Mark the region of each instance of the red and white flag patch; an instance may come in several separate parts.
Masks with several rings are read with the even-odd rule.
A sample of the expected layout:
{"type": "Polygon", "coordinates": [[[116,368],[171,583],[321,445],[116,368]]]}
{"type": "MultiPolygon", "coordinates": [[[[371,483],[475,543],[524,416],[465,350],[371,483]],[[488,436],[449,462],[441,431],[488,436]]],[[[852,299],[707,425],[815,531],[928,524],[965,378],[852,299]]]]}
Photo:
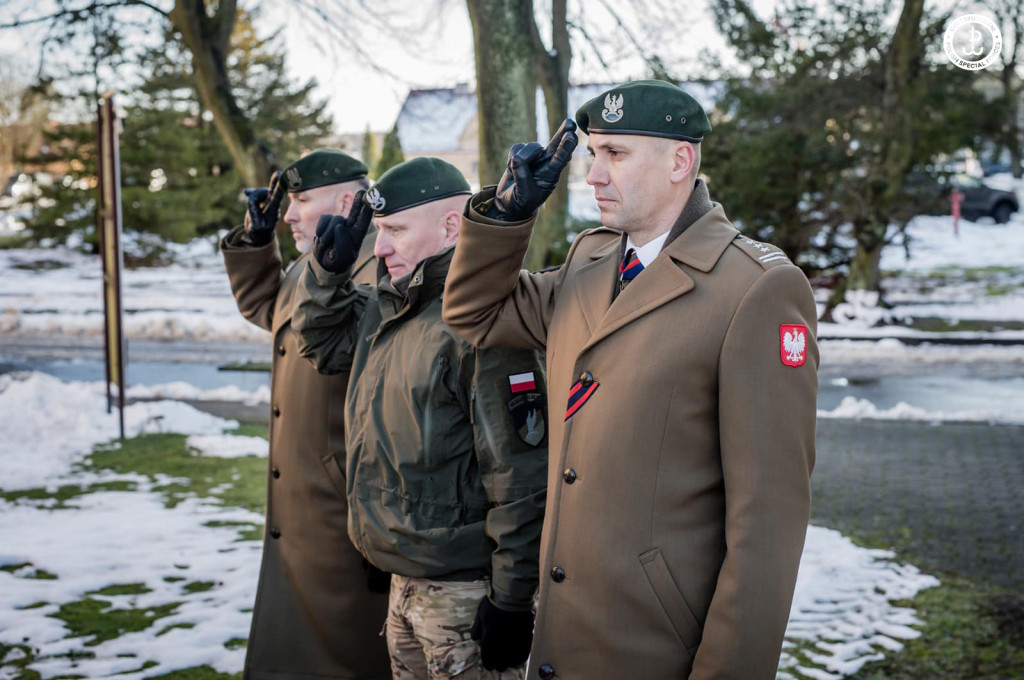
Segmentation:
{"type": "Polygon", "coordinates": [[[527,372],[508,376],[510,389],[513,394],[527,391],[536,390],[536,382],[534,372],[527,372]]]}
{"type": "Polygon", "coordinates": [[[782,363],[787,366],[798,367],[805,363],[807,350],[807,326],[800,324],[781,324],[780,329],[780,352],[782,363]]]}

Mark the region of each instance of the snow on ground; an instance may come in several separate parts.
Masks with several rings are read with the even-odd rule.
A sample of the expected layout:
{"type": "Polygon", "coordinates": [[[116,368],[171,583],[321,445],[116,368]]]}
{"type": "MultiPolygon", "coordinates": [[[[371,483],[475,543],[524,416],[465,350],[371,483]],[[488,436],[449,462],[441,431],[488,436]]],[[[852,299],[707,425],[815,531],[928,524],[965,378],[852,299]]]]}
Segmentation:
{"type": "MultiPolygon", "coordinates": [[[[236,529],[209,523],[261,523],[263,518],[250,512],[189,498],[170,510],[145,478],[132,475],[138,491],[89,493],[67,501],[68,509],[50,509],[41,501],[0,502],[5,528],[0,565],[32,564],[12,573],[0,570],[0,643],[31,645],[40,660],[30,667],[46,678],[64,675],[137,679],[206,663],[222,673],[240,670],[245,650],[225,648],[225,643],[247,637],[261,550],[258,541],[237,541],[236,529]],[[87,638],[68,638],[64,624],[53,616],[63,605],[87,597],[110,602],[114,608],[146,609],[179,602],[173,612],[146,629],[92,646],[87,638]],[[144,584],[145,593],[129,595],[104,595],[94,593],[110,584],[144,584]],[[39,570],[58,576],[54,580],[26,578],[39,570]],[[205,582],[213,586],[197,593],[187,585],[205,582]],[[158,664],[142,670],[148,660],[158,664]]],[[[890,553],[860,549],[832,530],[810,527],[781,666],[791,672],[798,667],[794,645],[808,645],[814,661],[826,669],[799,671],[837,679],[884,650],[899,650],[901,640],[915,637],[913,612],[890,605],[938,582],[910,566],[897,564],[890,553]]],[[[116,435],[116,421],[106,415],[101,383],[64,383],[42,373],[25,373],[0,376],[0,427],[12,434],[0,442],[0,459],[5,462],[4,490],[82,482],[83,474],[72,470],[73,463],[116,435]]],[[[202,455],[267,455],[265,440],[219,434],[236,424],[200,413],[178,402],[162,401],[130,406],[130,432],[171,431],[190,434],[186,444],[202,455]]],[[[11,677],[0,660],[0,678],[11,677]]]]}
{"type": "MultiPolygon", "coordinates": [[[[66,676],[139,678],[206,663],[222,673],[239,671],[245,650],[225,647],[226,642],[247,638],[261,549],[258,541],[237,542],[238,530],[224,523],[262,524],[263,517],[249,511],[188,498],[170,510],[144,476],[84,473],[71,468],[96,446],[117,437],[116,416],[106,414],[102,383],[64,383],[40,372],[0,375],[0,459],[6,464],[1,488],[8,490],[122,479],[135,482],[138,491],[89,493],[66,501],[70,509],[50,509],[47,500],[0,501],[4,522],[4,541],[0,549],[0,565],[32,564],[14,572],[0,571],[0,643],[29,645],[40,660],[31,667],[45,677],[66,676]],[[91,646],[89,638],[68,638],[63,622],[53,616],[63,605],[87,596],[112,603],[114,609],[132,608],[145,609],[171,603],[181,604],[147,629],[91,646]],[[143,584],[148,592],[132,595],[89,594],[111,584],[143,584]],[[40,570],[55,575],[56,579],[30,578],[40,570]],[[143,672],[139,668],[148,660],[159,664],[143,672]]],[[[152,432],[177,432],[194,436],[191,440],[200,455],[266,455],[266,441],[220,434],[238,423],[204,414],[181,402],[161,401],[130,405],[125,413],[128,436],[152,432]]],[[[0,660],[0,678],[12,677],[0,660]]]]}
{"type": "MultiPolygon", "coordinates": [[[[919,637],[919,632],[911,627],[919,624],[912,610],[893,606],[892,601],[913,598],[918,591],[939,585],[939,581],[910,565],[900,565],[893,562],[892,552],[859,548],[837,531],[810,526],[803,553],[780,668],[791,671],[795,669],[810,677],[825,679],[838,679],[857,672],[868,661],[882,658],[884,651],[894,652],[902,649],[902,641],[919,637]],[[802,666],[792,654],[800,644],[811,645],[807,656],[829,672],[802,666]]],[[[781,673],[779,677],[793,677],[787,673],[781,673]]]]}
{"type": "Polygon", "coordinates": [[[249,392],[232,385],[203,390],[181,380],[169,383],[150,386],[142,385],[129,386],[125,393],[126,398],[144,400],[164,399],[198,401],[235,401],[250,405],[267,404],[270,400],[270,388],[266,385],[262,385],[253,392],[249,392]]]}
{"type": "Polygon", "coordinates": [[[895,420],[912,420],[927,421],[935,423],[951,421],[966,422],[980,422],[1008,424],[1024,424],[1024,400],[1019,404],[1008,404],[1008,410],[991,411],[987,410],[977,410],[946,412],[933,412],[901,402],[888,409],[879,409],[871,401],[850,396],[845,396],[839,406],[832,410],[818,410],[818,418],[895,420]]]}
{"type": "Polygon", "coordinates": [[[990,220],[975,223],[962,219],[959,223],[959,235],[954,234],[951,216],[918,216],[909,223],[906,230],[906,236],[909,240],[911,257],[907,260],[901,237],[882,251],[881,266],[882,271],[907,272],[930,272],[946,268],[1024,267],[1024,210],[1013,215],[1009,223],[1002,225],[993,224],[990,220]]]}
{"type": "MultiPolygon", "coordinates": [[[[231,293],[223,263],[219,255],[199,247],[200,241],[193,248],[182,248],[181,261],[171,266],[125,270],[123,284],[124,329],[127,338],[182,339],[267,342],[269,335],[241,317],[231,293]]],[[[101,335],[103,313],[100,257],[86,255],[61,247],[47,249],[32,249],[0,251],[0,329],[0,334],[39,335],[101,335]]]]}
{"type": "Polygon", "coordinates": [[[200,455],[209,457],[232,458],[246,456],[255,456],[268,457],[269,445],[267,440],[261,437],[233,435],[192,435],[186,439],[186,446],[195,449],[200,455]]]}

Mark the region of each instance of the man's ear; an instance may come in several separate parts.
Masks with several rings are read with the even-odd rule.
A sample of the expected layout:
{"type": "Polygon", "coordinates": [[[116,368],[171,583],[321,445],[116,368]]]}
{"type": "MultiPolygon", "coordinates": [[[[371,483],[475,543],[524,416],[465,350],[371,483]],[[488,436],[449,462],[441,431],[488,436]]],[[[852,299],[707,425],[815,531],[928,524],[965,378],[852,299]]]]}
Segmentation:
{"type": "Polygon", "coordinates": [[[681,141],[674,146],[673,153],[673,160],[670,179],[673,183],[678,183],[686,181],[693,169],[696,158],[696,154],[693,145],[689,142],[681,141]]]}
{"type": "Polygon", "coordinates": [[[338,194],[335,200],[335,206],[337,210],[336,214],[346,216],[349,214],[353,204],[355,194],[351,191],[343,191],[338,194]]]}
{"type": "Polygon", "coordinates": [[[457,210],[449,210],[442,215],[442,225],[445,231],[445,247],[449,246],[453,244],[457,241],[462,220],[461,212],[457,210]]]}

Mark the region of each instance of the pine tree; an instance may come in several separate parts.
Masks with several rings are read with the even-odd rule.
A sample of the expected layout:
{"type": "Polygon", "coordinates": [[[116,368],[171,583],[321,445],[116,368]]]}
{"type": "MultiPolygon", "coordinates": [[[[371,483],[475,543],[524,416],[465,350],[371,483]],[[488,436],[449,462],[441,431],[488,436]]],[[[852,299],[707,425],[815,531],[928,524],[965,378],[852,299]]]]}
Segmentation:
{"type": "Polygon", "coordinates": [[[389,169],[405,160],[401,147],[398,132],[397,121],[395,125],[392,129],[385,137],[380,157],[374,170],[374,177],[378,178],[389,169]]]}
{"type": "MultiPolygon", "coordinates": [[[[190,58],[169,30],[161,47],[143,53],[138,62],[148,66],[142,82],[119,98],[124,123],[121,138],[123,224],[126,230],[151,235],[142,239],[158,257],[162,240],[184,241],[241,222],[245,208],[241,195],[242,181],[222,140],[214,128],[211,115],[202,108],[194,88],[190,58]]],[[[237,98],[251,115],[259,137],[267,142],[280,167],[318,145],[330,131],[331,121],[325,103],[312,100],[314,81],[292,84],[285,71],[285,60],[276,36],[260,40],[253,30],[252,14],[241,13],[233,35],[230,79],[237,98]]],[[[35,236],[65,238],[73,231],[81,232],[88,243],[95,238],[93,224],[95,161],[95,130],[93,122],[64,127],[52,134],[50,148],[68,161],[69,172],[56,190],[39,203],[31,227],[35,236]]]]}
{"type": "Polygon", "coordinates": [[[370,168],[371,178],[377,177],[373,172],[379,156],[377,148],[377,143],[375,135],[370,128],[368,123],[362,139],[361,150],[362,159],[366,166],[370,168]]]}

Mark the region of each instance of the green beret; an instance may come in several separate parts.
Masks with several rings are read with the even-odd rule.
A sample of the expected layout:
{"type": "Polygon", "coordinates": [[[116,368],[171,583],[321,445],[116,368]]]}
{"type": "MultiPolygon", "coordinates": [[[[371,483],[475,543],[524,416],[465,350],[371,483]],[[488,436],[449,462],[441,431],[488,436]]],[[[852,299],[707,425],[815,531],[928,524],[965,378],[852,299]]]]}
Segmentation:
{"type": "Polygon", "coordinates": [[[365,200],[378,216],[388,215],[423,204],[460,194],[472,194],[470,186],[460,171],[452,165],[438,158],[428,157],[419,157],[394,166],[382,175],[373,187],[365,194],[365,200]]]}
{"type": "Polygon", "coordinates": [[[304,156],[284,169],[282,176],[287,191],[294,193],[323,186],[346,182],[363,178],[367,175],[368,169],[364,163],[338,150],[329,148],[319,148],[304,156]]]}
{"type": "Polygon", "coordinates": [[[585,103],[576,113],[576,120],[580,129],[586,133],[644,135],[695,142],[700,142],[711,127],[705,112],[696,100],[677,86],[668,82],[656,80],[641,80],[627,83],[612,89],[585,103]]]}

